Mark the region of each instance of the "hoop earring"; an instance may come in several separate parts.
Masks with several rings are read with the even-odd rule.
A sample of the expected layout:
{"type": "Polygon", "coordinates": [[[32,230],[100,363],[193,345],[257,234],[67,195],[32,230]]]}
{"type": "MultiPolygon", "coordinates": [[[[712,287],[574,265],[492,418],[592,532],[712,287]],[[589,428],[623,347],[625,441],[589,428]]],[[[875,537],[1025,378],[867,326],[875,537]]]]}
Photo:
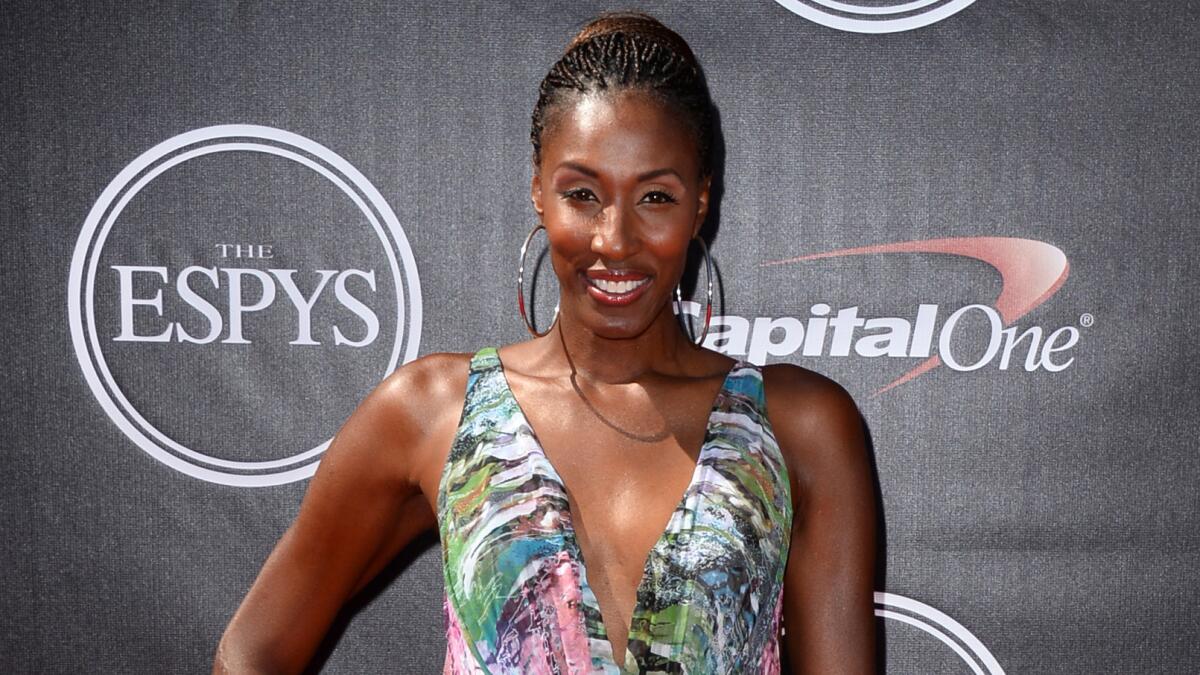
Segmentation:
{"type": "MultiPolygon", "coordinates": [[[[706,303],[704,315],[704,322],[699,337],[694,339],[695,344],[702,345],[707,335],[711,322],[713,306],[713,292],[714,282],[713,267],[708,248],[701,237],[696,236],[695,240],[701,247],[704,257],[707,283],[706,296],[706,303]]],[[[679,315],[684,314],[681,287],[677,283],[676,290],[676,299],[679,315]]]]}
{"type": "Polygon", "coordinates": [[[526,311],[523,288],[523,280],[525,268],[525,259],[529,245],[537,232],[546,228],[539,222],[529,233],[521,247],[517,278],[517,288],[518,310],[528,332],[535,337],[542,337],[548,334],[556,322],[558,315],[558,307],[556,303],[554,315],[550,328],[543,332],[538,332],[530,321],[526,311]]]}

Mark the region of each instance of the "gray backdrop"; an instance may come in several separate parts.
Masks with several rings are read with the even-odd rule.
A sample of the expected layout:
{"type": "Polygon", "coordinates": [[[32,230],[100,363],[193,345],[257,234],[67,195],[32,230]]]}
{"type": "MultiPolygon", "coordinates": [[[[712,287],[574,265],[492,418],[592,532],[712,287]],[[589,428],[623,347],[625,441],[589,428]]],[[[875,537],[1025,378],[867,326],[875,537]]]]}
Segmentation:
{"type": "MultiPolygon", "coordinates": [[[[517,248],[530,226],[528,120],[539,80],[574,31],[607,2],[134,4],[6,2],[0,9],[0,198],[5,454],[0,662],[6,672],[207,672],[217,639],[274,543],[294,516],[323,443],[392,364],[419,353],[465,351],[524,338],[512,293],[517,248]]],[[[689,39],[707,70],[725,135],[724,191],[713,247],[724,297],[716,346],[761,361],[789,360],[835,377],[856,396],[871,432],[887,538],[878,596],[889,673],[1194,672],[1200,651],[1197,640],[1196,386],[1198,81],[1200,8],[1190,2],[954,0],[894,13],[896,2],[861,1],[832,10],[826,0],[738,2],[642,4],[689,39]],[[944,362],[881,392],[934,355],[944,362]],[[867,246],[861,254],[797,258],[867,246]]],[[[406,552],[346,614],[323,651],[324,673],[439,673],[443,654],[440,555],[435,537],[406,552]]]]}

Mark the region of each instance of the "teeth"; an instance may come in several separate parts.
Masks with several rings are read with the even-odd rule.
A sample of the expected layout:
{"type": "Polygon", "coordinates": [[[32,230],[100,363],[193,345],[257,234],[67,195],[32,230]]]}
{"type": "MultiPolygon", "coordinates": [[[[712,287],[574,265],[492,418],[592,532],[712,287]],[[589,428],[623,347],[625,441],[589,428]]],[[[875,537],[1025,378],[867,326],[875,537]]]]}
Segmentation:
{"type": "Polygon", "coordinates": [[[648,281],[648,279],[644,278],[636,281],[626,280],[616,281],[601,279],[589,279],[591,284],[608,294],[619,295],[631,292],[648,281]]]}

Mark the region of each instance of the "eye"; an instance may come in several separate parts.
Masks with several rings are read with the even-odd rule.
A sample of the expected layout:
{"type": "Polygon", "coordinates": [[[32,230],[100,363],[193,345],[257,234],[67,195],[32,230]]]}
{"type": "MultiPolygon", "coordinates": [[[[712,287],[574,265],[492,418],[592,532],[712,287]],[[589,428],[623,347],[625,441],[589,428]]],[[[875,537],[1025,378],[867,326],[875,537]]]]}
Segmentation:
{"type": "Polygon", "coordinates": [[[660,190],[655,190],[644,195],[641,201],[644,203],[655,204],[674,204],[679,202],[674,196],[667,192],[660,190]]]}
{"type": "Polygon", "coordinates": [[[560,192],[561,198],[568,201],[576,201],[581,202],[598,201],[596,196],[589,188],[574,188],[560,192]]]}

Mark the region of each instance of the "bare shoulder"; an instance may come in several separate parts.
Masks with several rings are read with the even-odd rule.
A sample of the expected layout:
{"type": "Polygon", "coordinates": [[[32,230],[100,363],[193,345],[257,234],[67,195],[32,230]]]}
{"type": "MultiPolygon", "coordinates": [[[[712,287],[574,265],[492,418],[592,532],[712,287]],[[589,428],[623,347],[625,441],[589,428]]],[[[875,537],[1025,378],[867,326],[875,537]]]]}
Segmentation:
{"type": "Polygon", "coordinates": [[[399,478],[407,483],[420,484],[427,488],[430,478],[446,454],[463,407],[470,354],[435,353],[417,359],[398,368],[386,377],[360,404],[339,435],[374,440],[377,448],[385,449],[387,463],[395,467],[399,478]]]}
{"type": "Polygon", "coordinates": [[[421,357],[398,368],[383,380],[372,395],[380,397],[388,406],[401,413],[406,418],[421,420],[435,419],[445,414],[457,402],[460,408],[465,391],[471,354],[461,353],[435,353],[421,357]]]}
{"type": "Polygon", "coordinates": [[[762,367],[763,378],[770,418],[774,427],[780,424],[799,424],[806,427],[821,426],[833,421],[861,421],[859,411],[853,398],[840,384],[825,376],[793,364],[779,363],[762,367]]]}
{"type": "Polygon", "coordinates": [[[822,375],[792,364],[773,364],[763,368],[768,418],[793,476],[793,482],[800,482],[799,487],[816,482],[835,480],[847,474],[858,475],[867,468],[863,421],[855,401],[841,385],[822,375]]]}

